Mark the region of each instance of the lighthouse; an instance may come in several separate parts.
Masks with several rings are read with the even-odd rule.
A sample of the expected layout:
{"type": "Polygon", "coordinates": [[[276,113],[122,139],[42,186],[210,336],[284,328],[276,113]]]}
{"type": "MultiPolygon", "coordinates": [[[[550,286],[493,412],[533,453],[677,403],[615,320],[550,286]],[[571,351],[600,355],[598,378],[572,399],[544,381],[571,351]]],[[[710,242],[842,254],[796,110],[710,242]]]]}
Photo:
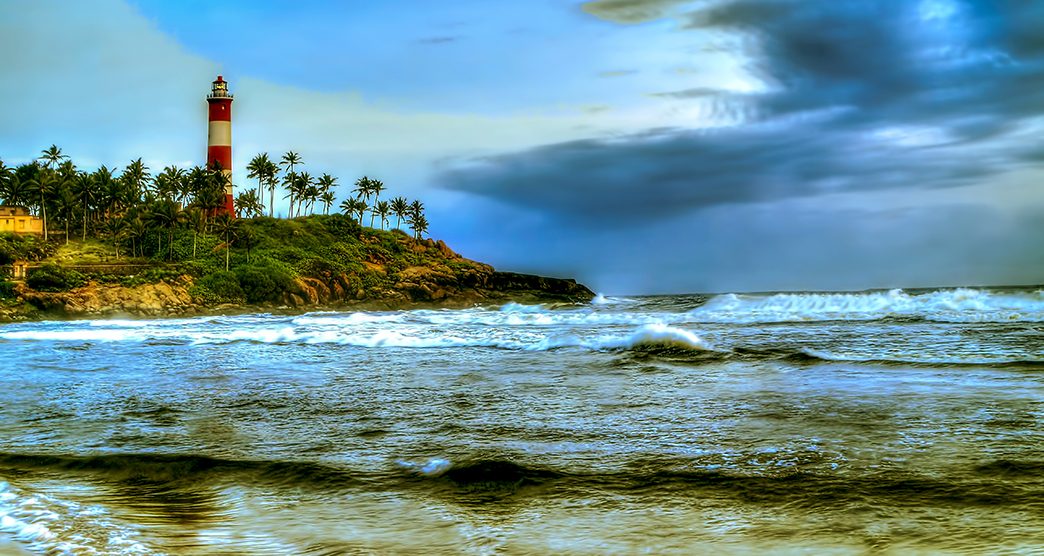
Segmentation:
{"type": "Polygon", "coordinates": [[[233,100],[233,95],[228,92],[228,83],[222,79],[222,75],[218,75],[216,80],[212,82],[212,91],[207,97],[209,108],[209,118],[207,162],[207,168],[219,167],[224,177],[224,204],[217,212],[225,212],[235,217],[233,200],[232,167],[231,107],[233,100]]]}

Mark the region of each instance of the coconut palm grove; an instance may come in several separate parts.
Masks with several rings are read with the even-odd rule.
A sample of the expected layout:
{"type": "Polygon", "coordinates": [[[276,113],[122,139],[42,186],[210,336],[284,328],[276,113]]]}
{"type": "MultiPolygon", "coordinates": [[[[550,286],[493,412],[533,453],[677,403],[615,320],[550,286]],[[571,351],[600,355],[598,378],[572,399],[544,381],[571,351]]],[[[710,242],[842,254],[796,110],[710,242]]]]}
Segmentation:
{"type": "Polygon", "coordinates": [[[302,155],[291,150],[275,161],[266,152],[254,156],[247,167],[249,180],[256,180],[256,186],[241,190],[235,200],[235,215],[222,210],[226,176],[217,165],[186,168],[168,166],[155,172],[138,157],[121,169],[103,165],[92,171],[81,170],[57,145],[50,145],[36,160],[11,167],[0,160],[0,197],[4,205],[27,207],[44,221],[43,236],[5,234],[1,240],[0,265],[23,259],[35,264],[27,284],[38,289],[57,291],[83,284],[88,278],[127,282],[126,274],[133,271],[135,281],[154,281],[186,273],[200,279],[195,294],[216,301],[260,301],[277,298],[279,282],[317,266],[343,264],[346,257],[329,254],[331,241],[323,235],[334,231],[340,237],[409,238],[420,240],[429,228],[422,201],[400,197],[389,198],[383,181],[364,176],[356,180],[350,196],[335,207],[338,179],[325,172],[317,177],[304,170],[307,166],[302,155]],[[250,295],[243,293],[243,276],[259,277],[265,284],[250,295]],[[287,215],[275,214],[276,195],[290,203],[287,215]],[[77,269],[88,267],[96,271],[86,274],[77,269]]]}

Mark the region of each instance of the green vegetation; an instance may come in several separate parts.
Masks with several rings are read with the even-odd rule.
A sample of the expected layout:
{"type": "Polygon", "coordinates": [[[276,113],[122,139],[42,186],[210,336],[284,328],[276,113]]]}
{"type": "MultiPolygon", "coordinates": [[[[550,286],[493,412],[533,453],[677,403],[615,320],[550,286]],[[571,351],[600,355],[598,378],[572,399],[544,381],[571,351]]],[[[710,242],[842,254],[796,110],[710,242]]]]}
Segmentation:
{"type": "Polygon", "coordinates": [[[56,250],[54,245],[50,244],[35,236],[27,235],[19,235],[12,233],[0,233],[0,265],[8,265],[17,260],[40,261],[52,255],[56,250]]]}
{"type": "Polygon", "coordinates": [[[445,263],[432,251],[415,247],[428,229],[422,202],[403,198],[380,199],[387,190],[382,181],[366,177],[356,180],[352,195],[339,204],[343,212],[330,214],[338,179],[326,173],[315,178],[299,169],[305,164],[300,154],[288,151],[277,165],[266,153],[255,156],[247,167],[248,176],[258,184],[240,192],[236,205],[239,219],[221,213],[226,178],[219,167],[182,169],[170,165],[154,176],[140,158],[129,163],[120,173],[103,166],[92,172],[81,171],[53,144],[35,161],[10,168],[0,161],[0,197],[4,204],[26,206],[46,219],[47,238],[0,233],[0,266],[19,259],[48,262],[30,271],[26,284],[40,291],[61,291],[83,284],[86,280],[133,285],[175,279],[186,274],[196,278],[193,292],[203,303],[278,302],[296,291],[301,277],[336,279],[344,290],[368,292],[393,286],[397,272],[408,266],[445,263]],[[274,218],[275,189],[282,185],[292,218],[274,218]],[[395,229],[384,230],[391,222],[394,215],[395,229]],[[400,230],[405,224],[413,235],[400,230]]]}
{"type": "Polygon", "coordinates": [[[83,285],[86,281],[84,275],[76,271],[54,264],[47,264],[31,270],[28,275],[25,283],[34,290],[52,292],[63,291],[83,285]]]}

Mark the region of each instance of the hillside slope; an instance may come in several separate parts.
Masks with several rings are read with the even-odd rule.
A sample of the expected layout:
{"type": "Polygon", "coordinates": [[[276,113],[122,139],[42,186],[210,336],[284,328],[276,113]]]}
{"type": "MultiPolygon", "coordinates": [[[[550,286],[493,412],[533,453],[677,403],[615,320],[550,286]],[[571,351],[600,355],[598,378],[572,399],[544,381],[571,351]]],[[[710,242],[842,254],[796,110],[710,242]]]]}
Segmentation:
{"type": "Polygon", "coordinates": [[[423,305],[463,306],[488,302],[587,302],[594,293],[572,280],[496,271],[491,266],[461,257],[441,241],[417,240],[399,231],[383,231],[361,227],[352,219],[338,214],[285,220],[261,218],[240,221],[230,236],[231,249],[220,235],[177,230],[166,239],[162,234],[140,239],[164,245],[153,258],[116,258],[115,249],[99,256],[97,242],[53,250],[39,257],[27,283],[14,285],[0,314],[0,319],[34,318],[41,313],[57,316],[169,316],[263,308],[293,309],[363,307],[392,309],[423,305]]]}

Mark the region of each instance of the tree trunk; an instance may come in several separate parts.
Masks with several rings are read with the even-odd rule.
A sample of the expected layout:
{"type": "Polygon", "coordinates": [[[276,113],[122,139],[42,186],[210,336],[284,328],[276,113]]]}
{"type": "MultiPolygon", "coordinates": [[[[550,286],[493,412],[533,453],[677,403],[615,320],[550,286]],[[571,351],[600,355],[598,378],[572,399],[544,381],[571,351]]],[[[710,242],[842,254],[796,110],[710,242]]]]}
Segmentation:
{"type": "Polygon", "coordinates": [[[45,243],[48,239],[48,230],[47,221],[46,206],[43,194],[41,190],[41,209],[43,221],[43,233],[45,243]]]}

